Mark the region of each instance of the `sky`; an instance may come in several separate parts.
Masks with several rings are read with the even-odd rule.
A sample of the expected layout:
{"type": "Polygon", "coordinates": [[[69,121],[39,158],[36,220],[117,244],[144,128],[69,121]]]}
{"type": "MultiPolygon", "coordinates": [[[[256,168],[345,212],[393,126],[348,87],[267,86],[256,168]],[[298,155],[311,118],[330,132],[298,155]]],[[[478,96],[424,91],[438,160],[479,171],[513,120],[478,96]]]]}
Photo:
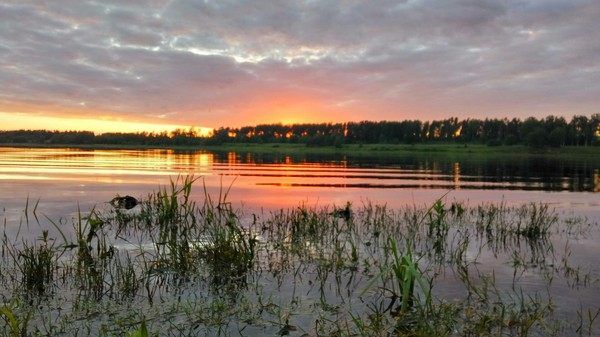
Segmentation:
{"type": "Polygon", "coordinates": [[[600,113],[600,0],[410,0],[404,1],[370,0],[239,1],[229,0],[46,0],[3,0],[0,4],[0,129],[44,129],[136,132],[195,127],[245,126],[266,123],[309,123],[419,119],[434,120],[449,118],[516,118],[585,115],[600,113]]]}

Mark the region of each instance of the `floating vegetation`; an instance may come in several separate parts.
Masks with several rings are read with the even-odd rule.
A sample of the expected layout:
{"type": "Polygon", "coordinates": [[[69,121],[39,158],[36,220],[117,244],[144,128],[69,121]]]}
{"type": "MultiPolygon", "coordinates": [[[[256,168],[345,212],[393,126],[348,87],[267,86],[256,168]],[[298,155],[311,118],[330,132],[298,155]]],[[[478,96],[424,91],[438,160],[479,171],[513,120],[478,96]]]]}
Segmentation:
{"type": "Polygon", "coordinates": [[[302,336],[591,336],[599,333],[598,270],[575,258],[571,250],[579,236],[589,238],[597,226],[582,218],[562,219],[545,204],[528,204],[513,208],[500,204],[470,206],[456,201],[447,206],[444,196],[430,205],[414,205],[396,211],[368,203],[358,206],[347,203],[345,208],[305,207],[241,216],[227,200],[228,189],[213,197],[205,191],[203,200],[193,200],[191,192],[198,179],[187,175],[138,200],[135,207],[97,208],[79,214],[71,223],[63,219],[40,221],[35,208],[26,207],[24,220],[17,224],[5,223],[0,260],[0,336],[141,336],[158,335],[181,336],[279,335],[302,336]],[[30,242],[21,237],[8,237],[6,228],[10,226],[41,232],[39,238],[30,242]],[[576,308],[565,297],[579,299],[576,308]],[[51,237],[49,229],[57,230],[57,237],[51,237]]]}

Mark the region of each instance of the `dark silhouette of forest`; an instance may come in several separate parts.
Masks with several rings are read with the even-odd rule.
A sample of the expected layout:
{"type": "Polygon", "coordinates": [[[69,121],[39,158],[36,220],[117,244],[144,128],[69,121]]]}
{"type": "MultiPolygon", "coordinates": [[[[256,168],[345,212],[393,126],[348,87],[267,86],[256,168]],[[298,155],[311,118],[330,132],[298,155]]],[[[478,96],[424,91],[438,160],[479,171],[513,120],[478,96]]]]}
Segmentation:
{"type": "Polygon", "coordinates": [[[0,143],[7,144],[105,145],[176,146],[220,145],[227,143],[281,143],[304,144],[308,146],[326,146],[341,147],[345,144],[389,144],[448,143],[485,144],[489,146],[512,145],[523,145],[533,147],[600,146],[600,114],[594,114],[589,117],[580,115],[572,117],[569,121],[562,117],[549,116],[541,119],[531,117],[524,120],[516,119],[468,119],[460,120],[454,117],[442,120],[428,121],[411,120],[397,121],[368,121],[341,123],[314,123],[285,125],[279,124],[265,124],[235,128],[229,127],[220,127],[207,136],[201,136],[192,127],[188,130],[180,129],[171,132],[107,133],[97,135],[89,131],[64,131],[30,130],[0,131],[0,143]]]}

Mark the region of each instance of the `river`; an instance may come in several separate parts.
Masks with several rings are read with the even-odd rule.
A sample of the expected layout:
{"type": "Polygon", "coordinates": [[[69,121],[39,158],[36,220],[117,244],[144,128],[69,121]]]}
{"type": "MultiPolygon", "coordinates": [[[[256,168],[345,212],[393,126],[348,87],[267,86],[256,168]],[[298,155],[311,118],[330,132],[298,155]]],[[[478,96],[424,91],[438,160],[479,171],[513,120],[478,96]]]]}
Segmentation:
{"type": "Polygon", "coordinates": [[[600,213],[600,167],[580,161],[566,162],[547,158],[493,159],[470,159],[454,160],[424,156],[390,157],[383,156],[315,155],[306,154],[296,155],[164,150],[101,150],[22,148],[0,148],[0,208],[10,217],[18,216],[27,203],[39,202],[37,212],[55,219],[103,204],[118,194],[143,198],[180,175],[193,175],[198,178],[194,191],[195,197],[202,198],[205,186],[210,195],[228,191],[227,200],[249,212],[295,207],[301,204],[316,206],[342,206],[349,202],[356,204],[369,202],[395,208],[410,204],[418,205],[431,203],[448,192],[446,199],[470,203],[505,202],[511,205],[532,202],[545,202],[560,211],[577,213],[593,217],[600,213]]]}
{"type": "MultiPolygon", "coordinates": [[[[468,245],[462,256],[477,279],[492,274],[498,287],[509,290],[517,285],[528,293],[548,292],[558,316],[565,315],[567,321],[578,320],[578,309],[582,314],[595,313],[597,309],[600,274],[596,261],[600,251],[598,225],[600,218],[600,167],[598,161],[574,160],[560,160],[546,157],[464,156],[452,159],[446,156],[414,154],[408,156],[320,154],[289,155],[278,153],[248,153],[162,150],[92,150],[57,148],[0,148],[0,217],[4,222],[4,234],[8,241],[17,244],[22,240],[37,240],[42,230],[48,230],[50,239],[74,233],[56,232],[57,227],[67,231],[78,218],[87,216],[92,209],[110,210],[109,201],[116,196],[130,195],[141,200],[181,177],[193,175],[197,179],[191,197],[200,202],[206,197],[226,199],[248,221],[257,213],[262,220],[282,209],[294,209],[300,206],[334,209],[350,204],[354,210],[371,204],[384,205],[390,210],[415,206],[427,208],[442,197],[446,207],[455,203],[476,207],[480,205],[503,205],[509,207],[523,205],[546,205],[562,219],[577,219],[578,226],[552,228],[550,239],[540,241],[539,246],[523,246],[528,240],[512,242],[515,246],[501,249],[480,237],[474,238],[462,237],[468,245]]],[[[456,280],[455,271],[441,263],[441,268],[435,270],[435,296],[451,300],[464,296],[465,286],[456,280]]],[[[459,226],[452,229],[448,238],[450,246],[463,229],[459,226]]],[[[289,291],[284,284],[278,289],[284,297],[295,293],[295,288],[289,291]]],[[[425,247],[420,254],[427,259],[433,259],[425,247]]],[[[311,292],[312,285],[309,281],[306,291],[311,292]]]]}

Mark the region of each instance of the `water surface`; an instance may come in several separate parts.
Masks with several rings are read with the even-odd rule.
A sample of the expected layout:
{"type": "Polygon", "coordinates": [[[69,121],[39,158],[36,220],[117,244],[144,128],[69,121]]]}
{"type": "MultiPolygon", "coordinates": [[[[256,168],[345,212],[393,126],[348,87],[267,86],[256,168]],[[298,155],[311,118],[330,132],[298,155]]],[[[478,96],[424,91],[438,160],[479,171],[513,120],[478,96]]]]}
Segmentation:
{"type": "Polygon", "coordinates": [[[231,186],[228,196],[229,200],[249,211],[295,207],[299,204],[322,205],[369,202],[386,204],[391,207],[399,207],[403,205],[429,203],[448,192],[447,198],[472,203],[503,201],[513,205],[528,202],[547,202],[562,211],[572,211],[593,216],[600,205],[600,167],[584,161],[563,162],[549,158],[536,158],[465,159],[457,160],[419,156],[393,157],[379,156],[365,157],[342,155],[290,155],[220,152],[157,150],[97,150],[0,148],[0,206],[7,212],[23,208],[27,199],[31,202],[39,200],[39,211],[53,217],[73,213],[73,207],[89,208],[112,199],[116,194],[133,196],[142,198],[179,175],[193,174],[201,179],[195,190],[199,198],[203,193],[202,182],[210,193],[225,191],[231,186]]]}
{"type": "MultiPolygon", "coordinates": [[[[499,247],[481,237],[474,237],[465,253],[465,259],[473,261],[470,267],[476,278],[493,275],[499,288],[512,289],[515,283],[527,294],[549,291],[558,313],[570,320],[577,320],[577,310],[598,310],[600,271],[596,261],[600,251],[597,223],[600,219],[600,166],[584,160],[566,162],[549,158],[471,158],[451,159],[416,155],[401,157],[380,156],[255,154],[250,153],[158,150],[97,150],[0,148],[0,215],[5,221],[4,233],[9,236],[35,240],[43,229],[50,230],[51,237],[59,237],[50,221],[67,230],[75,218],[88,215],[91,209],[109,210],[108,201],[117,195],[131,195],[142,200],[162,186],[168,185],[180,175],[193,175],[198,178],[191,196],[201,202],[207,194],[215,199],[227,194],[227,198],[248,222],[254,213],[264,219],[277,210],[295,208],[302,205],[313,208],[326,207],[344,207],[349,201],[355,210],[367,204],[387,205],[388,209],[405,209],[412,206],[427,207],[443,196],[446,207],[457,201],[472,206],[498,204],[508,207],[534,203],[545,203],[563,219],[577,218],[579,224],[575,229],[564,226],[553,228],[550,238],[539,243],[539,247],[528,245],[526,240],[509,242],[507,247],[499,247]],[[573,269],[588,279],[580,284],[570,276],[561,274],[573,269]],[[34,215],[40,226],[32,225],[34,215]]],[[[435,295],[450,300],[464,296],[464,286],[457,282],[455,271],[444,268],[444,263],[436,273],[435,295]]],[[[283,297],[295,294],[296,287],[305,286],[307,292],[313,291],[313,285],[290,282],[291,289],[287,289],[285,283],[279,289],[283,297]]],[[[458,226],[448,237],[448,245],[462,232],[458,226]]],[[[363,274],[359,281],[351,279],[362,287],[370,280],[363,274]]],[[[433,258],[424,254],[424,261],[433,258]]],[[[337,297],[331,291],[327,296],[337,297]]]]}

